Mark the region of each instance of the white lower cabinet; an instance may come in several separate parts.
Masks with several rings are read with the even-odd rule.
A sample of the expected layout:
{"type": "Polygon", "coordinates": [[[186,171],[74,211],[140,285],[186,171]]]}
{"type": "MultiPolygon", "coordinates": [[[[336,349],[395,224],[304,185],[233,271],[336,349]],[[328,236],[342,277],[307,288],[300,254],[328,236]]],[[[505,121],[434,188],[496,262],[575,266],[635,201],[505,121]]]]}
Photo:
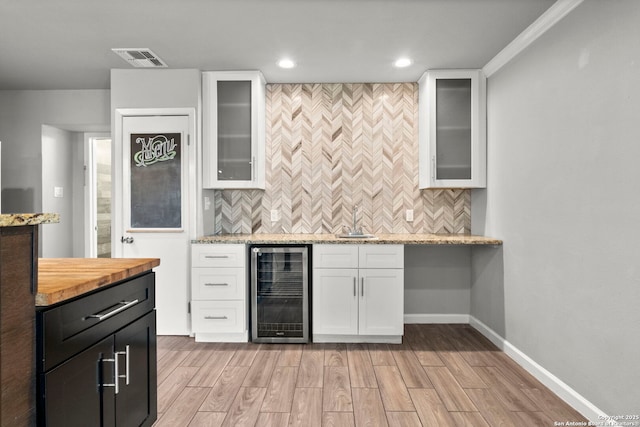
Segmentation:
{"type": "Polygon", "coordinates": [[[314,342],[318,335],[358,335],[358,284],[357,269],[313,269],[313,288],[312,299],[313,303],[312,314],[313,321],[312,328],[314,342]]]}
{"type": "Polygon", "coordinates": [[[359,317],[359,334],[371,336],[377,335],[390,336],[403,336],[404,314],[404,269],[360,269],[359,274],[361,285],[360,290],[359,317]]]}
{"type": "Polygon", "coordinates": [[[368,244],[323,244],[313,246],[313,256],[312,329],[314,342],[377,342],[400,343],[403,335],[404,297],[404,245],[368,244]]]}
{"type": "Polygon", "coordinates": [[[244,342],[248,340],[248,330],[246,249],[244,244],[192,244],[191,295],[191,316],[192,330],[196,341],[205,342],[244,342]]]}

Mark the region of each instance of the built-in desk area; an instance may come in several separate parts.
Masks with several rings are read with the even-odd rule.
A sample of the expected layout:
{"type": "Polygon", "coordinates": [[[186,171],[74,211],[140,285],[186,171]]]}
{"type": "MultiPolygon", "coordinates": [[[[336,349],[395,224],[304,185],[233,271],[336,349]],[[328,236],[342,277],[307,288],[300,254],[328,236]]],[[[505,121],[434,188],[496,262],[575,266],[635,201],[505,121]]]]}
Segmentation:
{"type": "Polygon", "coordinates": [[[470,314],[471,262],[472,247],[500,248],[502,240],[482,236],[463,234],[377,234],[372,238],[346,238],[328,234],[234,234],[206,236],[192,241],[192,280],[191,284],[192,306],[192,323],[197,340],[210,341],[246,341],[248,336],[249,312],[249,273],[248,251],[251,245],[309,245],[313,265],[310,284],[312,341],[317,342],[402,342],[402,323],[468,323],[470,314]],[[237,291],[231,294],[225,290],[232,285],[237,291]]]}

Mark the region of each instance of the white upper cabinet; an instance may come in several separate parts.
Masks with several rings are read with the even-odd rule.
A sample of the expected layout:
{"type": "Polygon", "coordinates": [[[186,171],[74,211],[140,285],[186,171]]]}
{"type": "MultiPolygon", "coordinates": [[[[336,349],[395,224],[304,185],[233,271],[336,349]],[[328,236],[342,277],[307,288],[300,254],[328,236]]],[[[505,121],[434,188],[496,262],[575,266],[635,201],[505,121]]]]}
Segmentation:
{"type": "Polygon", "coordinates": [[[265,108],[266,86],[264,78],[259,71],[215,72],[203,72],[203,187],[217,189],[265,189],[265,108]]]}
{"type": "Polygon", "coordinates": [[[486,78],[481,70],[457,70],[428,70],[419,81],[419,188],[486,188],[486,78]]]}

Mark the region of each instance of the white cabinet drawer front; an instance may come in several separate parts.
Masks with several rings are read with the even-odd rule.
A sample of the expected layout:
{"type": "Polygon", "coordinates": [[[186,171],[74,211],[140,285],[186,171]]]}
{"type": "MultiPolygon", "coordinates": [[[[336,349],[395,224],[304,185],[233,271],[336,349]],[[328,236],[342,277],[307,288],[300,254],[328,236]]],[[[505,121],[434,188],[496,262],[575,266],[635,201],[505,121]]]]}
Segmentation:
{"type": "Polygon", "coordinates": [[[314,268],[358,268],[358,245],[350,244],[317,244],[313,246],[313,254],[312,256],[314,268]]]}
{"type": "Polygon", "coordinates": [[[193,332],[208,333],[213,333],[244,332],[246,328],[245,323],[246,314],[244,301],[192,301],[192,326],[193,332]]]}
{"type": "Polygon", "coordinates": [[[246,254],[245,245],[241,244],[194,244],[192,247],[192,267],[245,267],[246,263],[246,254]]]}
{"type": "Polygon", "coordinates": [[[374,245],[359,245],[359,268],[404,268],[404,245],[372,244],[374,245]]]}
{"type": "Polygon", "coordinates": [[[196,300],[206,300],[217,299],[224,300],[245,299],[246,291],[245,269],[241,267],[233,268],[196,268],[192,269],[192,298],[196,300]]]}

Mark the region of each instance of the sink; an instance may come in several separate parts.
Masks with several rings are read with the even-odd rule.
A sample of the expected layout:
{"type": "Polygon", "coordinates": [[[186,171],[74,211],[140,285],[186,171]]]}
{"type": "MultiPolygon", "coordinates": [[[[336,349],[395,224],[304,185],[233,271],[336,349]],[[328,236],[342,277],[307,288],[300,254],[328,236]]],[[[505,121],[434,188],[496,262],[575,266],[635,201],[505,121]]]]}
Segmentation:
{"type": "Polygon", "coordinates": [[[377,239],[377,236],[376,236],[372,234],[336,234],[337,239],[338,238],[351,239],[377,239]]]}

